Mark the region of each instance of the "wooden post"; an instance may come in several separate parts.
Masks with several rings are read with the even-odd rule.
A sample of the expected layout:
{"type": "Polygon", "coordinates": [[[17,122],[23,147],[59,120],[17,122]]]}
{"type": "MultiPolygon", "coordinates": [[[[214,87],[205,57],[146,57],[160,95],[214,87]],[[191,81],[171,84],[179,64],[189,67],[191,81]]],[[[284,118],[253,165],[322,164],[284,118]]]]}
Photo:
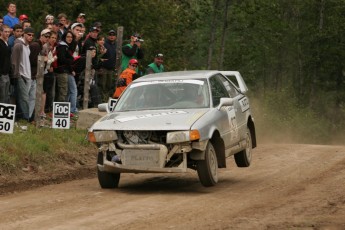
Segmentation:
{"type": "Polygon", "coordinates": [[[92,57],[91,50],[89,50],[87,51],[86,60],[85,74],[84,85],[83,104],[83,109],[87,109],[88,107],[89,99],[89,95],[90,83],[91,75],[92,57]]]}
{"type": "Polygon", "coordinates": [[[115,74],[116,74],[115,78],[118,79],[118,75],[119,77],[122,71],[121,68],[122,53],[123,35],[123,28],[121,25],[117,30],[117,38],[116,57],[116,69],[115,74]]]}
{"type": "Polygon", "coordinates": [[[40,126],[42,122],[40,115],[42,100],[43,87],[44,73],[45,62],[44,61],[44,56],[39,55],[38,58],[37,67],[36,86],[36,90],[35,109],[35,114],[34,119],[36,124],[36,128],[40,127],[40,126]]]}

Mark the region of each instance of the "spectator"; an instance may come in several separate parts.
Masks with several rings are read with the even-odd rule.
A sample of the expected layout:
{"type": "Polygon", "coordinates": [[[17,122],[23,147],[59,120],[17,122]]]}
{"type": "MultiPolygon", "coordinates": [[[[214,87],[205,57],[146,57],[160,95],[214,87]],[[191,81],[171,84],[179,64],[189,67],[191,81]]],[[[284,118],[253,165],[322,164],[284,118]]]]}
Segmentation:
{"type": "Polygon", "coordinates": [[[83,13],[80,13],[77,18],[76,21],[76,22],[81,23],[84,25],[85,25],[86,19],[85,17],[87,16],[83,13]]]}
{"type": "Polygon", "coordinates": [[[95,22],[93,25],[93,27],[96,27],[98,29],[99,33],[102,31],[102,23],[100,22],[95,22]]]}
{"type": "Polygon", "coordinates": [[[25,29],[26,28],[30,27],[31,29],[31,21],[30,20],[26,20],[22,22],[22,27],[24,31],[25,29]]]}
{"type": "Polygon", "coordinates": [[[60,13],[57,18],[58,18],[58,19],[60,23],[60,32],[58,33],[62,34],[59,36],[61,36],[66,32],[68,31],[68,24],[67,15],[63,13],[60,13]]]}
{"type": "Polygon", "coordinates": [[[9,26],[12,29],[14,25],[19,24],[19,20],[16,16],[16,10],[17,12],[16,5],[16,4],[12,2],[9,2],[8,5],[7,9],[8,13],[3,18],[3,24],[5,24],[9,26]]]}
{"type": "Polygon", "coordinates": [[[82,41],[81,41],[83,33],[82,35],[81,30],[82,32],[82,27],[84,27],[82,23],[73,23],[71,26],[71,30],[75,37],[75,38],[72,49],[74,50],[73,57],[81,56],[80,55],[82,50],[82,41]]]}
{"type": "Polygon", "coordinates": [[[138,66],[138,62],[136,59],[133,59],[129,60],[128,68],[125,69],[121,74],[117,82],[116,89],[113,95],[113,98],[119,98],[122,93],[130,83],[139,77],[139,76],[135,71],[138,66]]]}
{"type": "Polygon", "coordinates": [[[3,19],[1,15],[0,17],[0,26],[4,25],[3,24],[3,19]]]}
{"type": "Polygon", "coordinates": [[[57,78],[58,94],[57,101],[61,102],[66,101],[71,101],[71,113],[77,112],[76,103],[77,92],[76,88],[76,84],[74,78],[75,73],[72,68],[73,63],[74,59],[72,55],[73,52],[70,47],[75,39],[73,34],[71,31],[67,31],[62,37],[62,40],[58,44],[56,49],[57,53],[57,68],[54,70],[57,74],[57,78]]]}
{"type": "Polygon", "coordinates": [[[23,36],[23,29],[21,25],[20,24],[16,24],[13,28],[13,34],[9,37],[8,42],[9,48],[10,46],[11,50],[14,44],[14,41],[18,38],[19,38],[23,36]]]}
{"type": "MultiPolygon", "coordinates": [[[[123,46],[122,49],[122,53],[121,70],[123,71],[128,65],[130,59],[142,59],[144,56],[144,54],[141,48],[141,43],[144,41],[140,38],[142,37],[138,34],[136,33],[132,35],[130,39],[130,43],[123,46]]],[[[138,69],[135,71],[138,72],[138,69]]]]}
{"type": "Polygon", "coordinates": [[[42,51],[43,55],[47,56],[47,63],[45,67],[44,73],[43,90],[41,108],[40,114],[44,117],[45,115],[45,111],[50,112],[52,111],[54,98],[55,94],[55,79],[56,81],[55,75],[53,71],[53,66],[52,64],[57,60],[56,51],[57,33],[54,31],[50,31],[51,34],[48,42],[43,45],[43,49],[42,51]]]}
{"type": "Polygon", "coordinates": [[[34,30],[30,27],[24,29],[24,36],[15,40],[14,46],[12,50],[12,54],[11,61],[13,69],[13,75],[14,81],[17,81],[16,85],[17,99],[19,109],[22,111],[22,118],[29,121],[30,117],[29,110],[29,103],[35,96],[35,91],[34,94],[29,94],[34,92],[30,91],[32,79],[31,78],[31,69],[29,56],[30,52],[29,44],[32,42],[34,34],[34,30]]]}
{"type": "Polygon", "coordinates": [[[0,103],[9,103],[9,98],[10,80],[9,76],[11,68],[11,50],[7,42],[11,31],[10,27],[6,25],[2,25],[0,28],[1,35],[0,38],[0,91],[0,103]]]}
{"type": "Polygon", "coordinates": [[[20,24],[24,21],[29,20],[29,17],[27,15],[23,14],[19,16],[19,23],[17,24],[20,24]]]}
{"type": "Polygon", "coordinates": [[[156,73],[164,72],[164,67],[162,63],[163,63],[163,54],[159,53],[155,55],[154,62],[148,65],[147,69],[146,70],[145,74],[149,74],[156,73]]]}
{"type": "Polygon", "coordinates": [[[54,16],[49,14],[45,17],[45,26],[50,24],[51,26],[53,24],[54,20],[54,16]]]}
{"type": "Polygon", "coordinates": [[[98,31],[97,27],[91,27],[89,33],[88,37],[85,41],[82,49],[82,54],[84,54],[85,56],[87,49],[88,51],[90,46],[91,48],[91,46],[96,47],[97,39],[99,33],[99,29],[98,31]]]}
{"type": "Polygon", "coordinates": [[[107,101],[109,97],[112,97],[114,90],[116,86],[115,84],[116,82],[115,74],[116,60],[116,32],[113,30],[109,30],[107,40],[105,41],[104,46],[106,49],[106,51],[102,58],[103,58],[103,60],[101,68],[98,75],[98,86],[101,92],[103,102],[107,101]]]}
{"type": "MultiPolygon", "coordinates": [[[[31,89],[35,95],[34,100],[30,102],[29,107],[30,117],[31,115],[32,117],[35,106],[36,90],[36,81],[38,66],[38,56],[43,54],[42,49],[43,51],[43,45],[47,43],[49,40],[51,33],[49,29],[43,29],[40,34],[40,38],[36,41],[31,42],[29,46],[30,48],[30,54],[31,74],[32,82],[31,89]]],[[[45,56],[45,59],[47,59],[47,56],[45,56]]],[[[33,117],[30,118],[33,120],[33,117]]],[[[40,114],[43,115],[45,114],[40,114]]]]}
{"type": "Polygon", "coordinates": [[[60,31],[60,27],[61,27],[64,25],[58,21],[60,20],[55,19],[52,25],[52,31],[56,32],[58,37],[57,36],[57,41],[60,41],[61,39],[62,33],[60,31]]]}

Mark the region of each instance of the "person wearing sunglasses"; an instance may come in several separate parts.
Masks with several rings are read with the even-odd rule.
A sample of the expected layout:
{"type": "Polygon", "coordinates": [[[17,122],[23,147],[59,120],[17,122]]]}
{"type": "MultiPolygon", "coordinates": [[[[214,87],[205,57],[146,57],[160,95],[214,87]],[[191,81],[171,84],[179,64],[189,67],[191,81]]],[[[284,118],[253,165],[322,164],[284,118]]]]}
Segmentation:
{"type": "Polygon", "coordinates": [[[128,66],[121,74],[116,83],[116,87],[115,91],[113,95],[113,98],[119,98],[122,93],[131,82],[138,78],[139,78],[139,76],[136,72],[138,65],[139,64],[137,59],[130,59],[129,62],[128,66]]]}
{"type": "Polygon", "coordinates": [[[16,86],[17,102],[21,114],[18,114],[20,118],[30,121],[30,102],[35,101],[36,96],[36,92],[30,90],[32,86],[31,69],[30,61],[29,57],[30,55],[30,51],[29,44],[33,41],[34,33],[34,29],[30,27],[24,28],[24,33],[23,37],[17,38],[15,41],[12,51],[11,64],[12,62],[13,79],[11,82],[16,86]]]}

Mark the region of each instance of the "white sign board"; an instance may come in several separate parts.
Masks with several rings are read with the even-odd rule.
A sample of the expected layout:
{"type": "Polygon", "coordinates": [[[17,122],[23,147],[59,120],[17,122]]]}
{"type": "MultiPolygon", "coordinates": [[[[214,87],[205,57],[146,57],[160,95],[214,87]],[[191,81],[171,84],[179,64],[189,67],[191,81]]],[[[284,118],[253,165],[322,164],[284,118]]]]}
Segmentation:
{"type": "Polygon", "coordinates": [[[0,103],[0,133],[13,133],[16,109],[16,105],[0,103]]]}
{"type": "Polygon", "coordinates": [[[53,105],[53,118],[52,123],[53,121],[52,128],[61,129],[69,129],[70,127],[70,103],[68,102],[54,102],[53,105]]]}

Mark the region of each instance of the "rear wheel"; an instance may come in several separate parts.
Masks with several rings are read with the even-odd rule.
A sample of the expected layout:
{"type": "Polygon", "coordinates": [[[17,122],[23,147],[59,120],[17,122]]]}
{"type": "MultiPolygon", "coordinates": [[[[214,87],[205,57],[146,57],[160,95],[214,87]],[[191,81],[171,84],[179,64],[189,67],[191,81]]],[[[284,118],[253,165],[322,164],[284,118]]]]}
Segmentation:
{"type": "Polygon", "coordinates": [[[197,171],[201,184],[206,187],[214,186],[218,181],[218,165],[216,153],[214,148],[211,142],[209,142],[206,148],[205,153],[205,159],[203,160],[197,161],[197,171]]]}
{"type": "Polygon", "coordinates": [[[246,138],[246,145],[245,149],[238,153],[237,153],[234,155],[235,161],[238,167],[249,167],[251,162],[252,154],[252,141],[250,131],[247,127],[246,138]]]}
{"type": "MultiPolygon", "coordinates": [[[[120,177],[120,173],[107,173],[109,172],[100,171],[98,167],[97,168],[98,180],[101,187],[102,188],[117,188],[119,183],[120,177]]],[[[103,153],[99,152],[98,155],[97,163],[103,165],[103,153]]]]}

